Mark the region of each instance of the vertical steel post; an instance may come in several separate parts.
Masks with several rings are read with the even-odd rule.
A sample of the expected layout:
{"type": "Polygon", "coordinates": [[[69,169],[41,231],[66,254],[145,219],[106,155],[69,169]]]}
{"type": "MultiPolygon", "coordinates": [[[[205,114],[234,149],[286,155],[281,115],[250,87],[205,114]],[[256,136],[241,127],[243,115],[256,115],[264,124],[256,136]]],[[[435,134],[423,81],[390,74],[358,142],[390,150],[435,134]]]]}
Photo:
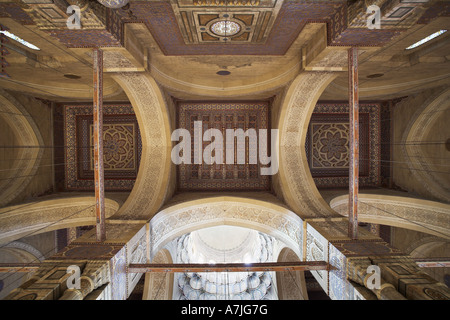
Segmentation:
{"type": "Polygon", "coordinates": [[[93,125],[94,147],[94,175],[95,185],[96,215],[96,236],[98,242],[106,240],[105,219],[104,178],[103,153],[103,102],[102,98],[103,88],[103,52],[99,49],[94,49],[93,62],[93,86],[94,90],[93,101],[93,125]]]}
{"type": "Polygon", "coordinates": [[[355,47],[351,47],[348,52],[348,63],[349,85],[349,133],[349,196],[349,219],[348,234],[351,239],[357,239],[358,227],[358,216],[357,212],[358,206],[358,196],[359,162],[359,108],[358,85],[358,49],[355,47]]]}

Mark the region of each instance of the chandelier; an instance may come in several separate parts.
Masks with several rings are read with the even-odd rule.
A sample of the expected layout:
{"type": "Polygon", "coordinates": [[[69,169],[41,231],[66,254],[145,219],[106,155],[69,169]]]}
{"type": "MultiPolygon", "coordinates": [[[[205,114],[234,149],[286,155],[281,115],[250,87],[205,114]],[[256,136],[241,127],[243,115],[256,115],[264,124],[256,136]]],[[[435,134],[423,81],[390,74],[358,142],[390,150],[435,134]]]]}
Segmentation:
{"type": "Polygon", "coordinates": [[[121,8],[125,6],[129,3],[129,0],[97,0],[99,3],[107,7],[112,9],[116,9],[121,8]]]}

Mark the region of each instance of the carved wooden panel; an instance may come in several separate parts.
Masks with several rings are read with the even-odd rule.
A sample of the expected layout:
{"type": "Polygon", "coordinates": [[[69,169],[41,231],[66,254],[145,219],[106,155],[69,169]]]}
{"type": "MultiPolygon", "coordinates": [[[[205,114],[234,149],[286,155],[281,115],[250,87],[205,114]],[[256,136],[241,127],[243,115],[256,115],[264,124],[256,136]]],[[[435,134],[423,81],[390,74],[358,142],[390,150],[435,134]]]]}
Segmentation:
{"type": "MultiPolygon", "coordinates": [[[[235,163],[229,164],[226,160],[227,146],[225,146],[226,140],[226,129],[234,130],[241,129],[245,132],[249,129],[255,129],[257,133],[261,129],[268,129],[269,102],[236,102],[224,103],[213,102],[209,103],[181,102],[178,105],[178,128],[187,129],[191,135],[191,152],[195,151],[194,126],[196,121],[201,121],[203,134],[209,129],[213,128],[221,131],[223,138],[223,159],[222,164],[217,163],[207,164],[204,158],[201,164],[196,164],[193,156],[190,164],[181,163],[178,167],[178,189],[183,190],[205,190],[209,191],[214,190],[228,191],[239,190],[270,190],[270,176],[261,174],[261,165],[259,160],[256,164],[252,163],[250,153],[259,153],[257,140],[256,146],[251,139],[246,138],[245,149],[241,150],[242,146],[236,142],[234,151],[235,163]],[[245,152],[245,163],[240,163],[237,159],[239,152],[245,152]]],[[[202,152],[211,142],[203,140],[202,152]]]]}

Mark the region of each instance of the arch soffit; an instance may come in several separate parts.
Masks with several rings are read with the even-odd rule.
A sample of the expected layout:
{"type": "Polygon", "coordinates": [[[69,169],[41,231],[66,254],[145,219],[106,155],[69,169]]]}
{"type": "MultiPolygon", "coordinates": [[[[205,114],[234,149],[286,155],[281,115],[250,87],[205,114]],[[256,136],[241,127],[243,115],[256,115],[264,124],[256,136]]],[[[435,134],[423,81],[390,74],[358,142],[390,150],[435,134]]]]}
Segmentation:
{"type": "Polygon", "coordinates": [[[283,207],[264,201],[238,197],[226,196],[188,201],[171,206],[161,211],[152,218],[149,223],[151,248],[150,249],[150,259],[169,242],[174,239],[184,234],[203,228],[221,225],[231,225],[249,228],[266,233],[282,241],[286,246],[290,248],[301,258],[301,249],[303,221],[291,211],[283,207]]]}
{"type": "Polygon", "coordinates": [[[32,148],[32,146],[41,146],[44,144],[43,139],[39,130],[33,119],[20,102],[4,90],[0,88],[0,104],[1,116],[8,124],[14,133],[20,145],[30,147],[28,148],[19,148],[17,156],[17,160],[9,171],[9,177],[0,182],[0,206],[5,206],[17,197],[24,189],[32,179],[39,166],[43,153],[43,148],[32,148]]]}
{"type": "MultiPolygon", "coordinates": [[[[42,262],[45,258],[43,254],[33,246],[27,243],[19,241],[14,241],[10,243],[9,243],[2,248],[11,248],[17,250],[25,251],[25,252],[33,257],[30,261],[35,261],[36,259],[42,262]]],[[[28,261],[22,261],[25,262],[30,262],[28,261]]]]}
{"type": "Polygon", "coordinates": [[[450,88],[431,96],[410,122],[402,140],[405,143],[400,147],[407,160],[407,164],[411,172],[425,187],[433,196],[442,201],[449,202],[450,196],[450,190],[448,183],[447,176],[437,173],[443,170],[429,162],[425,151],[417,144],[426,139],[427,135],[433,128],[435,121],[442,115],[442,111],[446,110],[450,108],[450,88]]]}
{"type": "Polygon", "coordinates": [[[325,217],[338,216],[328,205],[323,199],[318,191],[309,169],[305,149],[305,145],[307,130],[312,113],[318,100],[325,89],[338,75],[336,72],[302,72],[293,82],[289,88],[284,99],[281,110],[278,127],[280,131],[279,145],[280,159],[279,171],[280,183],[283,195],[287,203],[297,214],[303,218],[325,217]]]}
{"type": "MultiPolygon", "coordinates": [[[[446,238],[450,238],[450,205],[438,202],[414,198],[388,195],[374,194],[359,194],[359,213],[360,221],[364,222],[382,224],[409,229],[446,238]]],[[[348,211],[348,194],[333,198],[330,202],[331,207],[342,215],[347,215],[348,211]]]]}
{"type": "Polygon", "coordinates": [[[113,218],[121,219],[147,219],[157,212],[163,203],[169,186],[171,165],[171,146],[172,146],[170,129],[169,114],[167,107],[161,92],[154,79],[149,75],[145,73],[139,73],[129,72],[127,73],[117,73],[112,76],[115,81],[120,85],[127,95],[132,105],[138,121],[142,142],[142,152],[140,165],[137,177],[132,191],[124,204],[113,218]]]}
{"type": "MultiPolygon", "coordinates": [[[[77,196],[52,199],[7,207],[0,209],[0,242],[13,241],[32,234],[34,235],[50,231],[77,226],[90,225],[94,225],[96,220],[95,215],[95,196],[77,196]]],[[[121,207],[118,201],[106,198],[105,201],[105,214],[108,219],[121,207]]]]}
{"type": "Polygon", "coordinates": [[[446,240],[435,236],[428,236],[420,239],[410,244],[410,246],[404,251],[413,257],[427,257],[427,253],[431,251],[435,248],[445,244],[449,244],[450,240],[446,240]]]}

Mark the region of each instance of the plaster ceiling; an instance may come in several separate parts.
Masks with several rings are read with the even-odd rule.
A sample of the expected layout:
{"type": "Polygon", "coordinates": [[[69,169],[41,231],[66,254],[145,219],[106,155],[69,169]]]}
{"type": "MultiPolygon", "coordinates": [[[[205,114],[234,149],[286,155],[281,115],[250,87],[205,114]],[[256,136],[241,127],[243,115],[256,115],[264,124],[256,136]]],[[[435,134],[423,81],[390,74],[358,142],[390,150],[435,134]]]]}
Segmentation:
{"type": "Polygon", "coordinates": [[[200,229],[192,233],[192,237],[195,249],[207,257],[216,259],[216,263],[225,259],[228,261],[239,261],[244,257],[235,255],[229,256],[234,252],[244,252],[251,250],[257,240],[257,232],[245,228],[229,226],[223,226],[200,229]]]}

